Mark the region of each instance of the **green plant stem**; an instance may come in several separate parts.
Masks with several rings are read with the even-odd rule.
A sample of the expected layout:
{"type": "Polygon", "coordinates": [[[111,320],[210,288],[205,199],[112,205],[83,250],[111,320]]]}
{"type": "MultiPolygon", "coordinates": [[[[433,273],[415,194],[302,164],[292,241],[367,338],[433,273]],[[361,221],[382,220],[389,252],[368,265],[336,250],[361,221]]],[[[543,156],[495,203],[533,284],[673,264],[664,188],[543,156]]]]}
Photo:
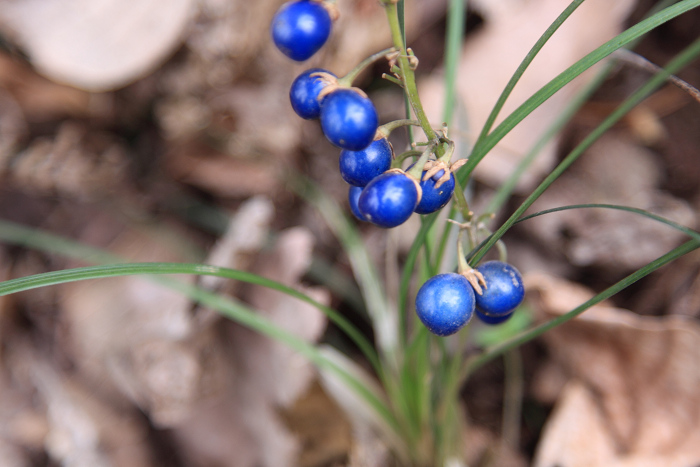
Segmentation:
{"type": "Polygon", "coordinates": [[[392,131],[403,126],[420,126],[420,122],[410,119],[403,119],[389,122],[380,126],[377,131],[382,134],[385,138],[389,136],[392,131]]]}
{"type": "Polygon", "coordinates": [[[517,452],[519,446],[520,432],[520,422],[524,387],[523,376],[522,359],[518,349],[511,349],[503,354],[504,364],[505,383],[501,443],[501,460],[508,449],[512,452],[517,452]]]}
{"type": "Polygon", "coordinates": [[[394,47],[401,52],[397,60],[401,71],[401,79],[404,84],[404,89],[416,117],[420,123],[421,127],[429,141],[435,140],[437,135],[431,126],[425,113],[418,95],[414,72],[411,68],[407,56],[407,50],[404,44],[404,40],[399,20],[398,9],[396,3],[385,3],[385,7],[389,24],[394,47]]]}
{"type": "Polygon", "coordinates": [[[499,229],[493,235],[479,251],[472,257],[471,264],[476,264],[488,251],[539,197],[567,168],[605,132],[609,129],[652,92],[665,82],[666,78],[689,63],[700,54],[700,39],[697,39],[669,63],[667,67],[649,80],[628,98],[578,145],[569,154],[543,181],[499,229]]]}
{"type": "Polygon", "coordinates": [[[574,318],[593,306],[607,299],[656,270],[682,256],[700,247],[700,240],[692,239],[655,260],[616,283],[589,300],[565,314],[551,320],[522,333],[507,341],[487,349],[482,353],[466,360],[461,373],[461,380],[463,380],[475,370],[491,360],[511,350],[574,318]]]}
{"type": "Polygon", "coordinates": [[[419,159],[407,173],[410,176],[419,181],[421,180],[422,176],[423,169],[425,164],[435,148],[435,145],[429,145],[422,153],[419,159]]]}
{"type": "Polygon", "coordinates": [[[353,83],[357,76],[369,66],[380,59],[386,56],[392,52],[397,50],[393,47],[382,50],[368,57],[359,64],[354,68],[347,74],[338,80],[338,84],[342,87],[351,87],[353,83]]]}
{"type": "Polygon", "coordinates": [[[411,157],[419,157],[424,153],[421,151],[413,150],[409,150],[397,156],[392,163],[391,168],[401,168],[405,160],[411,157]]]}
{"type": "Polygon", "coordinates": [[[466,0],[450,0],[448,14],[444,63],[445,69],[445,96],[443,108],[443,121],[449,126],[451,123],[456,100],[455,95],[456,83],[456,79],[463,37],[467,2],[466,0]]]}
{"type": "Polygon", "coordinates": [[[455,187],[453,193],[453,197],[455,201],[459,211],[463,218],[463,222],[470,222],[472,217],[473,213],[470,209],[461,184],[455,176],[455,187]]]}

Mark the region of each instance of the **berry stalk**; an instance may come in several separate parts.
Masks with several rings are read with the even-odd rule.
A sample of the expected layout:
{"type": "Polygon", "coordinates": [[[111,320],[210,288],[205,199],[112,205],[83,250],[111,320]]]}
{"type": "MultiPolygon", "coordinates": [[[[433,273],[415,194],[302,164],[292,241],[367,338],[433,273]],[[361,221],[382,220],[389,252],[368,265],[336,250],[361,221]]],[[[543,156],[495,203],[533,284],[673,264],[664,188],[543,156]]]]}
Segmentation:
{"type": "Polygon", "coordinates": [[[388,19],[393,43],[395,48],[399,51],[399,55],[397,59],[401,73],[400,77],[414,113],[429,142],[435,140],[437,135],[431,126],[425,113],[420,100],[417,89],[414,72],[409,61],[409,57],[406,49],[404,45],[398,16],[397,3],[391,0],[383,0],[388,19]]]}

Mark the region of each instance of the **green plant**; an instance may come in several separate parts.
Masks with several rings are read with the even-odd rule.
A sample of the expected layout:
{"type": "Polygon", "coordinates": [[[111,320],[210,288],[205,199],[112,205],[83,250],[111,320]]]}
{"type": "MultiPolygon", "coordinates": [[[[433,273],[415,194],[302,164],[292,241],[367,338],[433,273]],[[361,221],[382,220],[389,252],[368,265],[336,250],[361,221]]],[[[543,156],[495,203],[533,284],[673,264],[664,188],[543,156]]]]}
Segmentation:
{"type": "MultiPolygon", "coordinates": [[[[434,336],[414,320],[411,281],[432,283],[438,275],[451,233],[457,228],[450,222],[439,226],[437,213],[425,215],[406,260],[399,285],[399,300],[395,307],[389,303],[382,281],[354,225],[339,208],[307,180],[298,177],[290,182],[295,190],[319,210],[341,242],[349,258],[376,335],[376,343],[372,343],[342,315],[295,290],[253,274],[205,265],[160,263],[154,264],[114,264],[119,260],[61,239],[4,222],[0,223],[0,239],[103,265],[48,273],[2,282],[0,295],[73,281],[128,275],[196,274],[217,276],[262,285],[308,302],[323,312],[356,343],[375,374],[369,377],[356,365],[313,347],[270,323],[243,304],[197,287],[160,278],[161,282],[243,324],[289,345],[315,363],[322,371],[341,379],[376,416],[376,427],[401,464],[418,466],[441,465],[461,457],[461,431],[465,423],[459,405],[458,390],[477,368],[565,322],[677,258],[700,247],[700,233],[638,209],[621,206],[601,205],[566,206],[559,209],[615,209],[645,216],[685,233],[691,240],[656,259],[559,318],[529,329],[526,322],[512,320],[513,326],[485,343],[477,355],[450,351],[442,338],[434,336]],[[381,384],[380,391],[364,382],[374,376],[381,384]]],[[[424,165],[432,156],[437,167],[449,175],[454,170],[455,191],[449,217],[460,222],[459,229],[466,234],[470,249],[466,256],[459,252],[460,272],[468,274],[513,225],[554,210],[523,217],[526,210],[594,141],[673,74],[700,55],[700,40],[694,42],[618,107],[606,120],[577,145],[493,234],[479,230],[480,217],[471,213],[463,191],[475,167],[508,132],[553,94],[584,71],[656,27],[700,5],[700,0],[683,0],[652,15],[601,46],[548,83],[494,128],[499,112],[520,77],[547,40],[584,0],[574,0],[533,47],[506,87],[477,138],[465,166],[448,167],[453,148],[448,135],[435,130],[424,113],[414,78],[415,58],[406,46],[403,28],[403,2],[383,0],[396,53],[390,79],[403,87],[408,105],[406,122],[419,125],[429,143],[423,152],[412,149],[398,156],[396,161],[417,157],[414,168],[407,171],[416,179],[424,179],[424,165]]],[[[449,124],[453,113],[455,71],[464,13],[463,1],[451,0],[446,57],[446,89],[444,119],[449,124]]],[[[501,187],[484,215],[497,211],[537,151],[534,147],[510,180],[501,187]]],[[[555,124],[561,128],[583,96],[555,124]]],[[[465,348],[463,332],[457,338],[460,350],[465,348]]],[[[368,208],[363,209],[360,195],[360,215],[367,216],[368,208]]],[[[335,118],[344,110],[333,108],[335,118]]],[[[361,145],[369,139],[363,134],[361,145]]],[[[552,136],[554,128],[544,136],[552,136]]]]}

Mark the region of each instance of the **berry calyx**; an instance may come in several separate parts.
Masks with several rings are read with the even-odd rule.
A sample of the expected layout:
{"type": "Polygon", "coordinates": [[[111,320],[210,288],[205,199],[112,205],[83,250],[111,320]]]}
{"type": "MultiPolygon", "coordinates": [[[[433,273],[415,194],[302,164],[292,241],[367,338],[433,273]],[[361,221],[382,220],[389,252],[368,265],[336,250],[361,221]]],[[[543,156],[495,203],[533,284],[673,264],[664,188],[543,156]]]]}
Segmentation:
{"type": "Polygon", "coordinates": [[[415,180],[399,169],[392,169],[375,178],[363,188],[358,201],[358,207],[361,214],[370,222],[385,229],[395,227],[403,223],[411,216],[421,197],[420,186],[415,180]]]}
{"type": "Polygon", "coordinates": [[[374,139],[370,145],[360,151],[342,150],[340,154],[339,163],[340,174],[345,181],[351,185],[362,187],[366,186],[371,180],[390,169],[393,156],[393,148],[386,138],[374,139]]]}
{"type": "Polygon", "coordinates": [[[433,333],[439,336],[446,336],[456,333],[470,320],[475,308],[475,298],[473,289],[465,277],[455,273],[448,273],[434,276],[423,284],[416,297],[416,312],[422,323],[433,333]]]}
{"type": "Polygon", "coordinates": [[[484,279],[486,286],[481,294],[476,294],[476,307],[482,312],[493,317],[501,317],[510,313],[523,301],[525,292],[522,277],[518,270],[510,264],[499,261],[489,261],[478,266],[475,270],[481,273],[484,279]]]}
{"type": "Polygon", "coordinates": [[[332,20],[328,10],[319,2],[307,0],[299,0],[286,3],[280,8],[273,18],[271,26],[272,39],[280,51],[290,58],[296,61],[303,61],[308,59],[324,45],[330,35],[332,20]]]}
{"type": "Polygon", "coordinates": [[[299,116],[307,120],[319,118],[321,109],[321,99],[319,99],[319,95],[323,89],[332,84],[330,80],[336,76],[324,69],[316,68],[312,68],[299,75],[294,81],[290,89],[290,101],[293,109],[299,116]]]}
{"type": "Polygon", "coordinates": [[[373,141],[378,125],[378,116],[372,101],[357,88],[340,88],[328,93],[321,107],[320,118],[323,132],[331,143],[343,149],[358,151],[366,148],[373,141]]]}

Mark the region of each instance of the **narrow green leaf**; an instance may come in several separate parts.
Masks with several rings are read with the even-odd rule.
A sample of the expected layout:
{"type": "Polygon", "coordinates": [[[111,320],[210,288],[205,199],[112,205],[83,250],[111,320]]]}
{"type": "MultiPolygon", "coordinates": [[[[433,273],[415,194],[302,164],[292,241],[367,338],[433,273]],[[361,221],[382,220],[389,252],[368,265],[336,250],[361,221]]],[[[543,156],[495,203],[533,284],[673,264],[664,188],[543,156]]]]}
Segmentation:
{"type": "Polygon", "coordinates": [[[524,58],[502,92],[488,117],[483,127],[475,145],[475,151],[478,147],[480,142],[484,140],[488,134],[499,113],[515,86],[531,63],[543,47],[552,36],[573,12],[582,4],[584,0],[574,0],[567,7],[555,20],[547,29],[537,41],[524,58]]]}
{"type": "Polygon", "coordinates": [[[535,109],[563,87],[586,70],[611,54],[616,50],[623,47],[662,24],[690,10],[700,6],[700,0],[683,0],[678,3],[663,10],[649,18],[638,23],[596,49],[575,63],[544,86],[513,112],[476,146],[468,162],[459,171],[458,178],[463,184],[479,162],[502,138],[535,109]]]}
{"type": "MultiPolygon", "coordinates": [[[[320,368],[332,371],[370,404],[393,430],[398,430],[392,413],[382,401],[359,381],[320,353],[317,348],[273,323],[244,305],[196,286],[164,278],[166,284],[199,303],[218,311],[223,315],[258,332],[285,344],[307,358],[320,368]]],[[[112,277],[138,275],[188,274],[211,275],[234,278],[238,280],[248,279],[252,282],[271,285],[264,278],[256,277],[248,273],[211,266],[173,263],[137,263],[87,267],[51,272],[0,282],[0,296],[41,287],[76,281],[112,277]]],[[[283,288],[275,286],[278,291],[283,288]]]]}
{"type": "Polygon", "coordinates": [[[540,184],[521,205],[488,240],[485,245],[476,252],[470,261],[472,265],[476,264],[486,253],[523,214],[548,187],[586,150],[601,136],[633,108],[665,82],[668,77],[688,64],[700,54],[700,39],[697,39],[670,62],[668,66],[649,80],[628,98],[581,142],[567,156],[540,184]]]}

